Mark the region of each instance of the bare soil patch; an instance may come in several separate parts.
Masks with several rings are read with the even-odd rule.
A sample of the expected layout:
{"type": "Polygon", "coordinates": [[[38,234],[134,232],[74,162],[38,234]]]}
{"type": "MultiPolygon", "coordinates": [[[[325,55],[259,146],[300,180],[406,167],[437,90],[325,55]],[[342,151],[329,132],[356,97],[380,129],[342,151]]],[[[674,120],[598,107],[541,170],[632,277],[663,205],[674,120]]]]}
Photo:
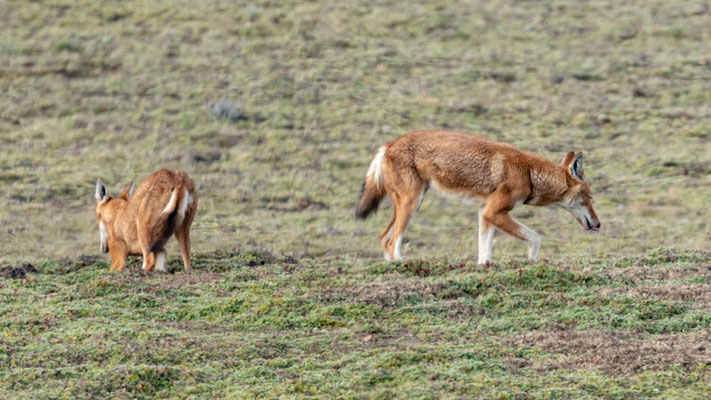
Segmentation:
{"type": "Polygon", "coordinates": [[[613,277],[619,276],[623,276],[634,281],[640,280],[673,281],[699,277],[711,277],[711,267],[707,267],[669,268],[656,268],[648,266],[633,266],[628,268],[614,269],[607,272],[613,277]]]}
{"type": "MultiPolygon", "coordinates": [[[[708,263],[711,258],[711,252],[700,250],[689,251],[681,253],[678,249],[670,248],[655,256],[646,256],[634,259],[632,264],[621,268],[618,266],[606,270],[606,274],[614,278],[621,277],[631,281],[648,280],[671,281],[702,277],[706,278],[711,276],[711,264],[708,263]],[[686,261],[686,265],[663,266],[664,264],[680,262],[678,261],[686,261]]],[[[626,259],[619,260],[624,264],[626,259]]]]}
{"type": "Polygon", "coordinates": [[[325,203],[321,201],[308,198],[299,200],[295,203],[284,205],[278,205],[268,208],[280,212],[296,212],[313,211],[324,210],[329,209],[329,206],[325,203]]]}
{"type": "Polygon", "coordinates": [[[532,346],[547,352],[562,354],[561,359],[547,360],[541,364],[534,365],[535,369],[541,372],[558,369],[587,369],[599,370],[611,375],[633,375],[648,370],[661,370],[669,366],[676,365],[688,368],[704,364],[711,364],[711,331],[706,331],[687,334],[678,334],[647,336],[641,333],[605,330],[580,331],[566,330],[546,330],[519,335],[510,340],[511,344],[532,346]]]}
{"type": "Polygon", "coordinates": [[[25,279],[28,273],[37,273],[38,271],[32,264],[27,263],[17,266],[12,266],[8,265],[6,266],[0,267],[0,277],[7,279],[14,279],[18,280],[25,279]]]}

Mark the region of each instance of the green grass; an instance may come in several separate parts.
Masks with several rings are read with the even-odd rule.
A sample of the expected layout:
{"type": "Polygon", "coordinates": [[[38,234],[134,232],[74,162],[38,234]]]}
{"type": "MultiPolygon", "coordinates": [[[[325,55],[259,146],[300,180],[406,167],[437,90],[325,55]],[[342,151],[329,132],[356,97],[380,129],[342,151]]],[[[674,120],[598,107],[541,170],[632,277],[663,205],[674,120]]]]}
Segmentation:
{"type": "MultiPolygon", "coordinates": [[[[260,252],[227,251],[195,255],[196,274],[141,273],[137,262],[122,273],[107,274],[107,264],[89,259],[41,262],[25,279],[0,281],[0,398],[302,398],[312,396],[319,398],[704,398],[711,394],[709,291],[711,253],[658,249],[643,258],[571,261],[564,265],[548,263],[530,265],[511,261],[488,268],[446,259],[415,263],[375,264],[345,256],[314,259],[277,256],[260,252]],[[684,297],[701,291],[706,295],[684,297]],[[688,284],[688,275],[698,279],[688,284]]],[[[170,260],[171,269],[180,268],[178,258],[170,260]]]]}
{"type": "Polygon", "coordinates": [[[18,279],[0,278],[0,398],[260,397],[393,398],[708,398],[709,256],[711,245],[711,30],[711,12],[702,1],[483,1],[275,2],[97,1],[93,2],[0,0],[0,268],[30,262],[40,271],[18,279]],[[403,263],[383,263],[377,234],[390,218],[390,206],[363,223],[352,216],[366,167],[380,145],[412,130],[434,128],[475,133],[559,160],[570,150],[585,152],[585,170],[604,229],[597,235],[587,234],[567,213],[521,206],[512,214],[543,236],[539,264],[525,263],[525,244],[497,235],[492,268],[476,267],[477,206],[430,192],[405,234],[403,263]],[[93,195],[96,178],[101,177],[115,194],[159,168],[182,168],[195,180],[200,206],[192,229],[195,275],[140,274],[135,264],[122,274],[107,274],[108,257],[99,254],[93,195]]]}

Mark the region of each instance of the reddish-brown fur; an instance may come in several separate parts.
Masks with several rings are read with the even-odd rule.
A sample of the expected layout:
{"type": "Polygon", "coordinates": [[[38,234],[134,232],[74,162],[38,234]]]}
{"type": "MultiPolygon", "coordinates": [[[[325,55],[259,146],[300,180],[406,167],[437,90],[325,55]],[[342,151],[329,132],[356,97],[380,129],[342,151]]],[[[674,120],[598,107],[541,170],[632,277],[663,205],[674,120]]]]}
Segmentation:
{"type": "Polygon", "coordinates": [[[127,188],[118,198],[111,198],[103,182],[98,181],[96,191],[97,204],[96,211],[97,225],[105,227],[106,238],[102,237],[102,251],[111,253],[112,262],[111,271],[122,270],[125,266],[127,255],[142,255],[144,259],[143,268],[148,271],[154,268],[158,257],[159,268],[165,268],[166,252],[164,246],[169,237],[175,234],[186,271],[191,271],[190,258],[190,227],[197,208],[197,198],[192,180],[182,171],[160,170],[143,180],[130,196],[131,187],[127,188]]]}
{"type": "Polygon", "coordinates": [[[509,216],[508,212],[520,204],[540,206],[561,206],[571,212],[586,229],[597,230],[600,224],[592,207],[590,191],[582,170],[582,154],[568,153],[561,164],[554,163],[538,155],[481,137],[445,131],[418,131],[400,137],[381,147],[368,172],[356,212],[357,218],[364,218],[377,209],[378,204],[387,192],[393,202],[394,212],[390,222],[380,235],[386,258],[400,259],[399,246],[402,234],[430,184],[445,192],[483,200],[485,204],[480,208],[479,245],[479,263],[490,262],[490,250],[494,227],[529,243],[529,258],[535,259],[540,241],[537,234],[509,216]]]}

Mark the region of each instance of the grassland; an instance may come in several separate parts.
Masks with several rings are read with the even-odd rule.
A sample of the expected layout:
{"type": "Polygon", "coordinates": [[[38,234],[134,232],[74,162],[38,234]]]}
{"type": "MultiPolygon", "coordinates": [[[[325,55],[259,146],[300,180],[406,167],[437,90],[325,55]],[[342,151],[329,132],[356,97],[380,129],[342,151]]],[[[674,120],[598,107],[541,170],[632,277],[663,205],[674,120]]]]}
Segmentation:
{"type": "MultiPolygon", "coordinates": [[[[223,251],[195,256],[196,274],[145,274],[136,265],[121,274],[106,274],[107,265],[90,257],[41,263],[23,279],[0,281],[0,397],[17,399],[166,398],[496,398],[502,399],[567,398],[686,398],[705,399],[711,395],[711,252],[657,249],[637,258],[593,259],[529,265],[511,261],[484,268],[454,259],[392,263],[366,261],[350,256],[322,258],[284,257],[262,252],[223,251]]],[[[180,268],[176,258],[170,268],[180,268]]]]}
{"type": "Polygon", "coordinates": [[[393,397],[708,398],[711,214],[711,11],[704,1],[500,1],[363,2],[94,1],[0,1],[0,269],[0,361],[0,398],[196,397],[393,397]],[[599,235],[587,235],[565,212],[521,207],[513,215],[542,234],[541,264],[524,264],[525,245],[504,237],[496,238],[493,268],[476,268],[476,206],[430,193],[405,234],[405,263],[381,263],[377,234],[390,217],[387,207],[368,222],[353,221],[353,207],[368,163],[379,145],[413,129],[443,128],[476,133],[559,160],[568,150],[581,150],[603,228],[599,235]],[[92,211],[94,183],[99,176],[116,192],[162,167],[185,169],[195,180],[201,201],[192,234],[198,272],[193,275],[145,275],[133,268],[123,274],[107,274],[92,211]]]}

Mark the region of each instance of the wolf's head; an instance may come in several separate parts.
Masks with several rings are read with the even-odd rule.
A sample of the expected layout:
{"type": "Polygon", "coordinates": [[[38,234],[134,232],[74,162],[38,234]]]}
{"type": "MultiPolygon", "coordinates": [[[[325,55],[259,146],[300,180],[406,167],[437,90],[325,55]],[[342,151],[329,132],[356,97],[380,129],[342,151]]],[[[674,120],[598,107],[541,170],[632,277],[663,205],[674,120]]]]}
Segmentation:
{"type": "Polygon", "coordinates": [[[99,228],[100,238],[100,248],[103,253],[109,253],[109,236],[110,228],[113,224],[119,209],[129,200],[133,193],[135,186],[132,184],[128,186],[118,198],[111,197],[106,186],[101,179],[97,179],[95,197],[97,203],[95,211],[97,224],[99,228]]]}
{"type": "Polygon", "coordinates": [[[567,172],[566,180],[567,188],[564,198],[560,206],[569,211],[584,228],[591,231],[599,231],[601,224],[592,206],[592,197],[590,188],[588,184],[584,179],[583,164],[583,157],[582,152],[576,153],[572,151],[566,155],[561,163],[567,172]]]}

